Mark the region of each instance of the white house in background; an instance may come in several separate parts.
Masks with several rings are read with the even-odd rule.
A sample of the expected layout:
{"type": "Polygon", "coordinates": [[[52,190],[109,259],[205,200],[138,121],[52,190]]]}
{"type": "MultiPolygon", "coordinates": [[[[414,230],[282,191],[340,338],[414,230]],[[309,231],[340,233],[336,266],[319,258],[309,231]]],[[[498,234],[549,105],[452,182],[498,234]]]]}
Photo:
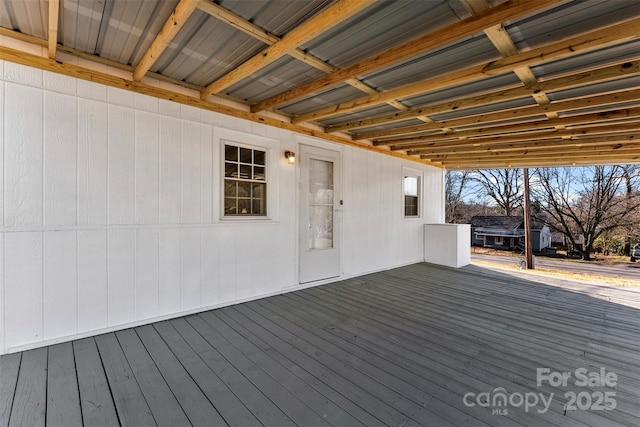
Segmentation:
{"type": "Polygon", "coordinates": [[[12,352],[164,319],[424,260],[423,224],[444,222],[443,169],[365,150],[329,142],[289,131],[9,62],[0,62],[0,110],[1,179],[0,286],[0,353],[12,352]],[[296,164],[288,164],[284,151],[295,152],[296,164]]]}

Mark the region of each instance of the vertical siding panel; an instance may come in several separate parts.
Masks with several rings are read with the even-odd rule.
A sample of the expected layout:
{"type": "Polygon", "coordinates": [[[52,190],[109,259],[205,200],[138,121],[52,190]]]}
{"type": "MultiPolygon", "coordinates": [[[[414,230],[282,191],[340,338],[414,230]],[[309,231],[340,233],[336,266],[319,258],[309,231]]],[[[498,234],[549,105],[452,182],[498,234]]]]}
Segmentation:
{"type": "Polygon", "coordinates": [[[28,233],[5,233],[5,310],[6,346],[9,347],[38,342],[43,340],[43,287],[42,232],[30,232],[28,233]]]}
{"type": "Polygon", "coordinates": [[[109,224],[132,224],[134,220],[134,137],[135,120],[133,110],[109,104],[108,167],[108,216],[109,224]]]}
{"type": "Polygon", "coordinates": [[[131,229],[117,229],[108,231],[108,306],[109,326],[112,326],[132,322],[135,318],[135,231],[131,229]]]}
{"type": "MultiPolygon", "coordinates": [[[[0,80],[0,227],[4,227],[4,195],[5,197],[4,188],[4,175],[5,170],[4,165],[4,158],[5,146],[4,142],[5,128],[5,83],[0,80]]],[[[0,63],[0,77],[3,69],[3,63],[0,63]]],[[[1,286],[0,291],[2,291],[1,286]]]]}
{"type": "Polygon", "coordinates": [[[158,115],[149,113],[137,111],[135,117],[136,123],[135,132],[136,136],[135,149],[135,224],[157,224],[159,219],[159,140],[159,124],[158,115]]]}
{"type": "Polygon", "coordinates": [[[50,339],[77,334],[77,280],[76,231],[51,231],[44,234],[44,339],[50,339]]]}
{"type": "Polygon", "coordinates": [[[11,124],[6,131],[5,152],[5,226],[9,227],[24,226],[42,226],[42,212],[43,178],[42,171],[43,101],[42,90],[6,83],[5,91],[6,105],[10,105],[5,114],[7,124],[11,124]]]}
{"type": "Polygon", "coordinates": [[[163,228],[159,230],[159,315],[179,312],[180,308],[181,254],[180,229],[176,228],[163,228]]]}
{"type": "Polygon", "coordinates": [[[77,106],[75,97],[51,92],[45,92],[44,101],[44,194],[43,221],[45,225],[75,225],[77,216],[76,212],[77,200],[77,106]]]}
{"type": "Polygon", "coordinates": [[[159,236],[158,229],[154,228],[152,229],[145,228],[136,230],[136,266],[135,270],[136,276],[135,290],[136,294],[135,300],[136,304],[135,310],[136,314],[136,320],[151,318],[158,315],[159,281],[159,236]]]}
{"type": "Polygon", "coordinates": [[[221,250],[219,253],[219,268],[220,281],[219,294],[220,302],[228,302],[236,299],[236,288],[237,278],[236,273],[240,260],[236,255],[237,228],[233,227],[229,228],[224,227],[219,229],[219,242],[221,250]]]}
{"type": "Polygon", "coordinates": [[[78,225],[107,225],[107,179],[108,175],[107,166],[108,153],[107,146],[108,131],[107,118],[108,112],[106,104],[89,100],[79,99],[78,104],[78,225]]]}
{"type": "Polygon", "coordinates": [[[181,234],[181,310],[190,310],[201,306],[201,276],[200,265],[201,263],[200,228],[182,228],[181,234]]]}
{"type": "Polygon", "coordinates": [[[202,269],[201,281],[202,291],[202,306],[208,306],[219,303],[219,260],[220,244],[218,236],[218,232],[216,228],[208,227],[202,229],[202,257],[201,261],[202,269]]]}
{"type": "Polygon", "coordinates": [[[182,214],[181,223],[201,223],[201,189],[202,135],[202,125],[195,123],[183,121],[182,146],[182,214]]]}
{"type": "MultiPolygon", "coordinates": [[[[4,272],[5,258],[5,252],[4,247],[5,243],[5,233],[0,233],[0,354],[4,354],[6,352],[5,329],[5,276],[4,272]]],[[[2,68],[0,63],[0,72],[2,68]]]]}
{"type": "Polygon", "coordinates": [[[210,126],[202,126],[203,131],[202,134],[202,157],[201,162],[202,166],[201,183],[201,203],[202,207],[201,216],[201,222],[207,224],[212,223],[213,219],[213,175],[213,152],[212,129],[210,126]]]}
{"type": "Polygon", "coordinates": [[[107,232],[103,230],[83,230],[78,232],[78,332],[84,332],[108,327],[108,288],[107,279],[108,275],[107,260],[107,232]]]}
{"type": "Polygon", "coordinates": [[[179,223],[180,219],[181,197],[180,198],[181,184],[181,125],[179,120],[173,118],[163,117],[160,123],[160,197],[159,205],[160,207],[160,223],[179,223]]]}

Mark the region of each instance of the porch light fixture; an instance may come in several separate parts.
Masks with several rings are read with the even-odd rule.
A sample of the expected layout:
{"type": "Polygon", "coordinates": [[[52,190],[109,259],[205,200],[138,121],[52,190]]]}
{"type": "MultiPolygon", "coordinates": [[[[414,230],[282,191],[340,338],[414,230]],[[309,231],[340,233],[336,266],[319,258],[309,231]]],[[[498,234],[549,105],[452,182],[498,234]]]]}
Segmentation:
{"type": "Polygon", "coordinates": [[[286,150],[288,151],[285,151],[284,155],[287,160],[288,163],[291,164],[295,164],[296,159],[295,154],[293,151],[286,150]]]}

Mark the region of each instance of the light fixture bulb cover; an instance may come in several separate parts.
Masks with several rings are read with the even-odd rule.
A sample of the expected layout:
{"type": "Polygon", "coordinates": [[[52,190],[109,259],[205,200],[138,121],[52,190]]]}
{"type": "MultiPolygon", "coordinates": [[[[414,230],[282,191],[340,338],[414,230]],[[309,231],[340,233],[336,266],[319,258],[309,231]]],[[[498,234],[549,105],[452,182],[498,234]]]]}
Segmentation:
{"type": "Polygon", "coordinates": [[[284,154],[286,159],[287,159],[288,163],[293,164],[294,164],[296,159],[295,157],[295,153],[292,151],[287,150],[284,154]]]}

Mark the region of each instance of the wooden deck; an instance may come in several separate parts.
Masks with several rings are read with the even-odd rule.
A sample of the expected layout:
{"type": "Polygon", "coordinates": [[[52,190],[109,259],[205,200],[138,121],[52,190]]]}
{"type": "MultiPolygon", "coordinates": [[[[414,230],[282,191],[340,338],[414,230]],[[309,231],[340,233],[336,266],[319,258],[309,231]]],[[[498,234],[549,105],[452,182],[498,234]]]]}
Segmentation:
{"type": "Polygon", "coordinates": [[[0,426],[150,425],[317,426],[463,426],[552,426],[640,426],[640,289],[610,288],[551,279],[528,280],[518,273],[508,274],[474,266],[457,270],[419,264],[169,321],[1,357],[0,426]],[[577,368],[599,373],[602,368],[617,375],[616,386],[582,387],[575,385],[577,368]],[[536,385],[537,367],[572,374],[566,386],[536,385]],[[505,406],[479,407],[476,398],[485,391],[491,399],[497,393],[502,387],[509,400],[505,406]],[[596,410],[587,404],[597,402],[603,392],[614,392],[615,410],[596,410]],[[549,410],[543,413],[543,402],[525,409],[518,396],[533,401],[533,395],[552,399],[549,410]],[[578,402],[584,410],[564,410],[566,392],[583,393],[578,402]]]}

